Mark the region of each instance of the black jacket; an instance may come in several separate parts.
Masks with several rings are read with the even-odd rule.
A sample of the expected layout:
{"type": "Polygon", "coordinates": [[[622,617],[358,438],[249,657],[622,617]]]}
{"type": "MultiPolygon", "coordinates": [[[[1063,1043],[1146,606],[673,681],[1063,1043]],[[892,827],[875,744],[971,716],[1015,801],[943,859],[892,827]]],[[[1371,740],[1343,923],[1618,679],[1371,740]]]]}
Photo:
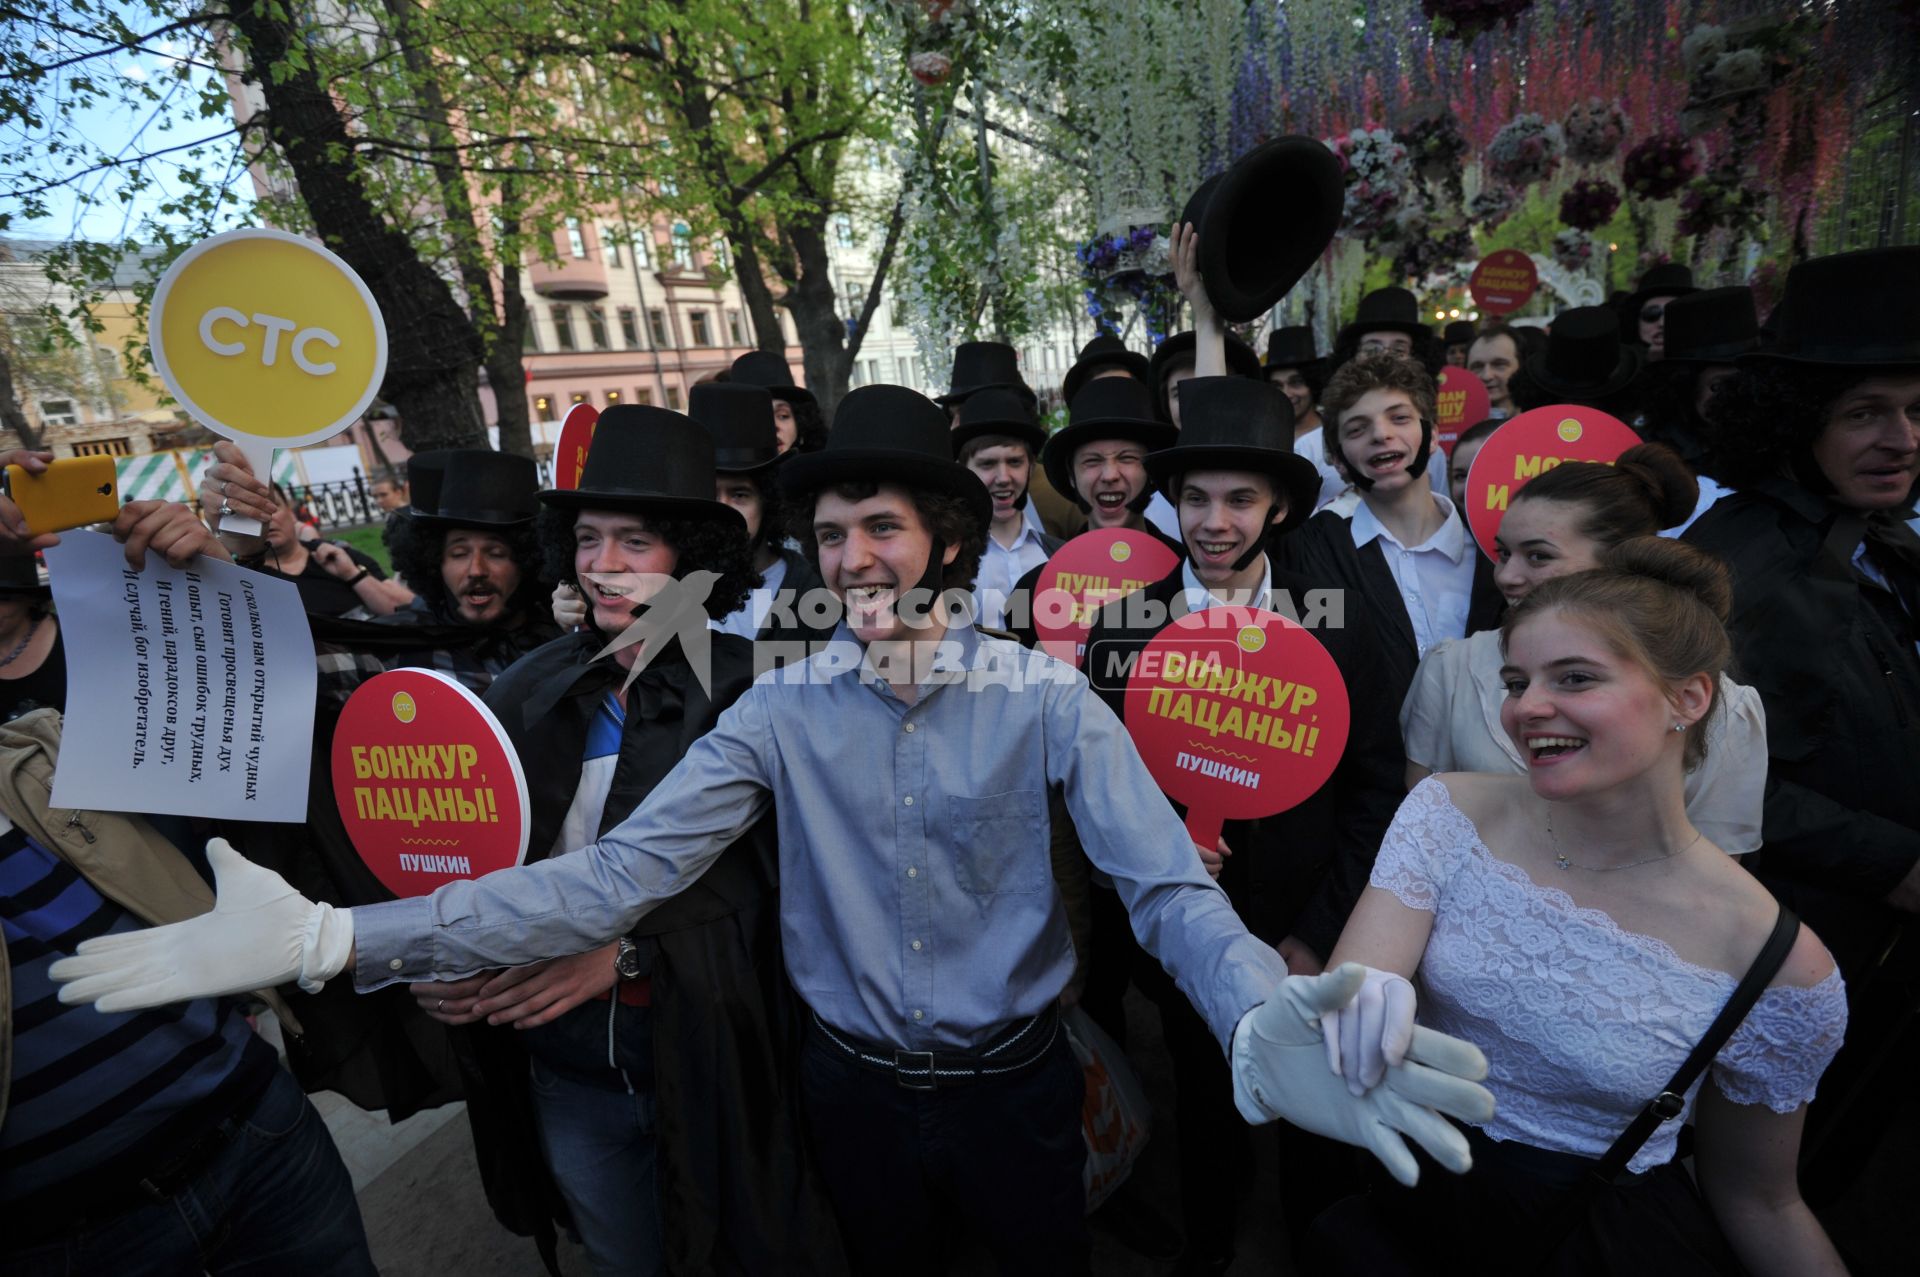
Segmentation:
{"type": "MultiPolygon", "coordinates": [[[[1328,783],[1300,805],[1270,818],[1226,824],[1224,835],[1232,853],[1219,880],[1251,932],[1272,944],[1292,934],[1324,958],[1328,956],[1367,881],[1382,838],[1404,794],[1404,753],[1398,727],[1399,700],[1382,684],[1382,661],[1365,626],[1314,630],[1339,667],[1348,687],[1352,723],[1345,751],[1328,783]]],[[[1124,720],[1124,687],[1101,675],[1114,661],[1139,653],[1159,630],[1125,625],[1127,600],[1103,608],[1088,638],[1087,669],[1095,690],[1124,720]]],[[[1140,592],[1139,599],[1168,608],[1170,619],[1178,619],[1183,588],[1183,573],[1178,570],[1140,592]]],[[[1272,587],[1290,592],[1303,621],[1311,618],[1304,596],[1323,585],[1274,566],[1272,587]]]]}
{"type": "MultiPolygon", "coordinates": [[[[834,1219],[802,1138],[797,1093],[797,1057],[802,1021],[780,957],[775,820],[769,812],[686,889],[645,916],[631,934],[651,983],[654,1057],[661,1212],[670,1274],[843,1271],[834,1219]]],[[[532,1124],[524,1050],[573,1070],[607,1066],[608,1014],[636,1014],[631,1008],[594,1000],[538,1030],[470,1030],[469,1110],[490,1202],[505,1222],[541,1229],[558,1207],[532,1124]]],[[[591,661],[605,639],[590,631],[562,637],[537,649],[494,681],[487,698],[523,761],[532,815],[529,862],[550,853],[579,783],[589,723],[626,673],[610,661],[591,661]]],[[[752,646],[736,636],[713,634],[711,696],[704,692],[675,645],[655,658],[629,689],[621,744],[600,827],[602,835],[629,815],[752,681],[752,646]]]]}
{"type": "Polygon", "coordinates": [[[1715,503],[1685,534],[1685,540],[1724,559],[1734,571],[1733,637],[1737,678],[1758,690],[1766,710],[1769,759],[1762,848],[1754,854],[1757,871],[1828,944],[1851,986],[1907,924],[1883,899],[1920,858],[1920,661],[1915,624],[1894,595],[1867,582],[1851,564],[1865,520],[1784,479],[1764,481],[1715,503]]]}
{"type": "MultiPolygon", "coordinates": [[[[1332,510],[1321,511],[1292,533],[1269,540],[1273,556],[1283,565],[1322,586],[1344,589],[1346,623],[1368,627],[1385,667],[1380,677],[1393,699],[1396,717],[1408,691],[1420,658],[1412,622],[1377,538],[1361,548],[1354,545],[1349,519],[1332,510]]],[[[1467,538],[1475,563],[1466,634],[1497,627],[1505,602],[1493,580],[1493,564],[1474,546],[1470,531],[1467,538]]]]}

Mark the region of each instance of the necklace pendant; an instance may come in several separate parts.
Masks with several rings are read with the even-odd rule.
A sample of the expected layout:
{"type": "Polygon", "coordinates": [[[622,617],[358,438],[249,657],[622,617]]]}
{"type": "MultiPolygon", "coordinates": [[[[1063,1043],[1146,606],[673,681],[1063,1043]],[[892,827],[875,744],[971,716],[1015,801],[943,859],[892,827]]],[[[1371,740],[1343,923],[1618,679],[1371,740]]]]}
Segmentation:
{"type": "Polygon", "coordinates": [[[1572,867],[1569,859],[1563,854],[1558,854],[1555,858],[1557,869],[1565,871],[1572,867]]]}

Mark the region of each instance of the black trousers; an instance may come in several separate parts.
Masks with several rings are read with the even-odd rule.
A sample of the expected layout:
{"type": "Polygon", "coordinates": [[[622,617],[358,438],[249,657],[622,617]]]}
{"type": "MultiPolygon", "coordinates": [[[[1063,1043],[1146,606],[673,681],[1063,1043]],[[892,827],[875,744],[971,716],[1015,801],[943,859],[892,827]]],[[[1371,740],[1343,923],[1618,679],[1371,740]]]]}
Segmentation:
{"type": "Polygon", "coordinates": [[[890,1075],[859,1065],[811,1036],[801,1058],[802,1097],[814,1148],[856,1274],[939,1273],[947,1265],[946,1249],[959,1224],[986,1243],[1002,1274],[1073,1275],[1091,1271],[1082,1179],[1085,1149],[1081,1126],[1084,1078],[1063,1033],[1033,1067],[1012,1075],[925,1091],[904,1088],[890,1075]]]}

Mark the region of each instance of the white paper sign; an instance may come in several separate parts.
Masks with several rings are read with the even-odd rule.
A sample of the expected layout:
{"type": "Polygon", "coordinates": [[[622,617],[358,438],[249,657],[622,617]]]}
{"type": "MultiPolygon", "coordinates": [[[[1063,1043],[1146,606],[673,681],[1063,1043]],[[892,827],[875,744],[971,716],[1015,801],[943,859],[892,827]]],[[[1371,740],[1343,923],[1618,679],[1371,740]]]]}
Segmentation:
{"type": "Polygon", "coordinates": [[[122,547],[106,534],[77,531],[45,553],[69,671],[63,739],[50,802],[56,807],[285,822],[306,820],[317,672],[311,636],[297,586],[203,556],[192,570],[173,569],[152,552],[143,571],[129,570],[122,547]]]}

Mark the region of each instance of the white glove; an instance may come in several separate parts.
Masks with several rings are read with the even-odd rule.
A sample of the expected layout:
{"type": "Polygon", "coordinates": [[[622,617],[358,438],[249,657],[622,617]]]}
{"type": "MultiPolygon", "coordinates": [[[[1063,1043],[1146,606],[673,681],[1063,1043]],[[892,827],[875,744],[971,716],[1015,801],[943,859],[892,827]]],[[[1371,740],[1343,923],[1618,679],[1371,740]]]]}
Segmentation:
{"type": "Polygon", "coordinates": [[[1442,1114],[1473,1122],[1490,1120],[1495,1107],[1491,1093],[1476,1083],[1488,1072],[1484,1055],[1472,1044],[1416,1026],[1404,1063],[1387,1068],[1383,1085],[1356,1097],[1327,1068],[1319,1018],[1349,1003],[1365,981],[1364,968],[1346,963],[1336,971],[1317,977],[1291,976],[1284,980],[1269,1000],[1245,1014],[1234,1031],[1231,1052],[1236,1107],[1254,1125],[1281,1118],[1305,1130],[1370,1150],[1400,1183],[1411,1186],[1418,1180],[1418,1165],[1402,1137],[1410,1137],[1447,1169],[1463,1173],[1472,1163],[1466,1138],[1442,1114]]]}
{"type": "Polygon", "coordinates": [[[1412,983],[1396,973],[1364,967],[1364,982],[1350,1005],[1321,1015],[1328,1068],[1337,1076],[1344,1076],[1350,1093],[1357,1097],[1380,1083],[1388,1067],[1403,1063],[1413,1036],[1416,999],[1412,983]]]}
{"type": "Polygon", "coordinates": [[[555,588],[551,601],[552,611],[555,622],[562,630],[569,632],[586,623],[588,615],[588,606],[581,592],[568,584],[562,583],[555,588]]]}
{"type": "Polygon", "coordinates": [[[86,940],[74,956],[53,964],[49,973],[60,985],[58,1000],[69,1005],[92,1001],[101,1012],[119,1012],[273,987],[295,980],[310,994],[345,969],[354,947],[350,912],[306,900],[273,871],[250,862],[218,837],[206,846],[215,881],[216,901],[212,911],[178,923],[86,940]]]}

